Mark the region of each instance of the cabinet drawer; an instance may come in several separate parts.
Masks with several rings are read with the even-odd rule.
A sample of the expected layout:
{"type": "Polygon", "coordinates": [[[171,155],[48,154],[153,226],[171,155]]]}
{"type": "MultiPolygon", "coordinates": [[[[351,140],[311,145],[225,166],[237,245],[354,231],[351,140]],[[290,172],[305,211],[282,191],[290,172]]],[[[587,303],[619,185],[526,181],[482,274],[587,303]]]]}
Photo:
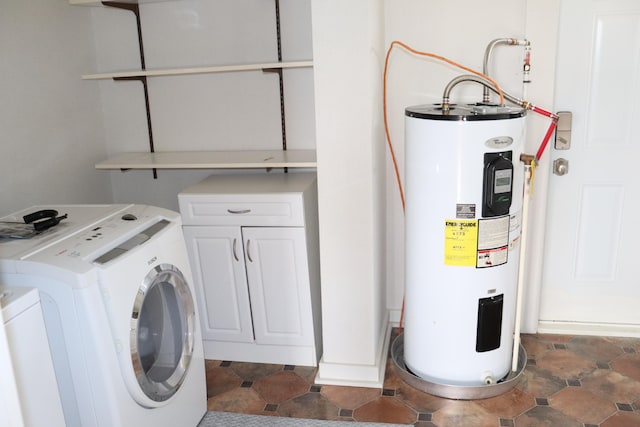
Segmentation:
{"type": "Polygon", "coordinates": [[[299,194],[257,195],[208,195],[180,194],[179,199],[180,210],[184,225],[231,225],[254,226],[304,226],[304,218],[302,198],[299,194]]]}

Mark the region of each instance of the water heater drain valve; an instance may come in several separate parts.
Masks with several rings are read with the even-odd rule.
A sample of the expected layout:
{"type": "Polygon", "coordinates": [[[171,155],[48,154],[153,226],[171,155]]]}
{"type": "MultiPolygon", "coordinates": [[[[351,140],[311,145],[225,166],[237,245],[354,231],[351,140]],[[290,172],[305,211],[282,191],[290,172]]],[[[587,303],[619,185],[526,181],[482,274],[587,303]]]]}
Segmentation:
{"type": "Polygon", "coordinates": [[[490,385],[495,384],[495,380],[494,377],[493,372],[489,371],[485,371],[482,375],[482,382],[487,385],[490,385]]]}

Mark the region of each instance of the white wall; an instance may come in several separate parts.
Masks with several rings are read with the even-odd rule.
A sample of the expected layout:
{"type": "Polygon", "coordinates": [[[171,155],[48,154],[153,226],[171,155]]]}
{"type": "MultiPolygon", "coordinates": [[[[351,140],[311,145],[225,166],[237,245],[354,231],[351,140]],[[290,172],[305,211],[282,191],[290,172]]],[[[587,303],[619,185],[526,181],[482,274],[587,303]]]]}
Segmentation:
{"type": "Polygon", "coordinates": [[[6,214],[34,204],[111,202],[110,184],[107,177],[96,173],[93,164],[105,157],[104,138],[100,115],[99,95],[96,87],[80,80],[80,75],[95,66],[89,18],[85,9],[72,8],[63,0],[3,0],[0,5],[0,115],[1,142],[0,171],[0,214],[6,214]]]}
{"type": "MultiPolygon", "coordinates": [[[[155,151],[172,151],[278,149],[282,147],[279,88],[277,73],[247,72],[149,78],[149,98],[155,151]]],[[[186,0],[144,4],[140,7],[145,56],[147,69],[273,62],[278,61],[274,2],[259,0],[186,0]]],[[[148,151],[149,143],[142,85],[138,82],[117,82],[105,80],[91,83],[99,87],[103,102],[104,124],[109,155],[135,151],[148,151]]],[[[97,67],[92,72],[139,69],[140,62],[135,21],[131,12],[110,8],[91,8],[93,29],[96,42],[97,67]]],[[[164,171],[160,170],[155,181],[150,171],[100,172],[110,177],[116,202],[132,202],[152,204],[177,210],[178,191],[217,171],[164,171]]],[[[288,149],[315,149],[313,81],[313,69],[284,70],[284,84],[288,149]]],[[[283,61],[312,60],[310,1],[280,0],[283,61]]]]}

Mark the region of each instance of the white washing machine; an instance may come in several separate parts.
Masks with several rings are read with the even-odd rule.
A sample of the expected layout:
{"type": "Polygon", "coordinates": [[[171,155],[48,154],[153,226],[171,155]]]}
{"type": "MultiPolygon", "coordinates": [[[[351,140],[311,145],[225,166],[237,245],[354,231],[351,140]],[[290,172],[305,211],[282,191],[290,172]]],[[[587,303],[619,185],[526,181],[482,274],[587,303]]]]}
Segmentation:
{"type": "Polygon", "coordinates": [[[21,222],[23,215],[45,209],[69,215],[56,226],[28,239],[0,239],[0,283],[11,286],[36,287],[39,291],[66,423],[67,427],[162,426],[196,427],[206,410],[206,390],[203,351],[190,270],[178,213],[154,207],[138,205],[72,205],[28,208],[0,220],[21,222]]]}

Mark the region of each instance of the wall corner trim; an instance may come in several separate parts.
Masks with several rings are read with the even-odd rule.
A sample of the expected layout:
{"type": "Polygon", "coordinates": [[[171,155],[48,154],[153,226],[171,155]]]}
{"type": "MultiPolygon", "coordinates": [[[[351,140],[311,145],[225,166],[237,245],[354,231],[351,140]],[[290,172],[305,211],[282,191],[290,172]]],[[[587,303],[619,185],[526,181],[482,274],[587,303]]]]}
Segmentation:
{"type": "Polygon", "coordinates": [[[321,359],[318,366],[318,372],[315,379],[315,384],[328,385],[350,386],[374,388],[383,388],[387,358],[390,343],[391,327],[387,317],[383,325],[380,329],[379,344],[377,352],[375,364],[367,365],[363,365],[348,363],[329,363],[321,359]]]}

